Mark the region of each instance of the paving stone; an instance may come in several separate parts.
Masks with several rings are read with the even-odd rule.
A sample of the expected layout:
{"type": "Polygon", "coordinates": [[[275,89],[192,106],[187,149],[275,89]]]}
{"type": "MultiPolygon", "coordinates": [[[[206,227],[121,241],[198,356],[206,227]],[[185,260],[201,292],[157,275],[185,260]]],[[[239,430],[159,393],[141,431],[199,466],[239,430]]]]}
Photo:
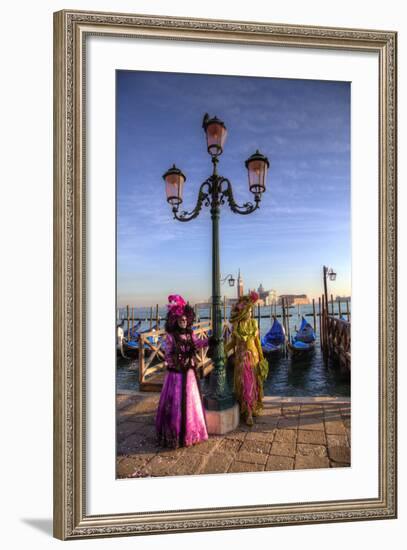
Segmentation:
{"type": "Polygon", "coordinates": [[[264,465],[267,461],[268,455],[259,453],[244,451],[239,451],[236,456],[236,461],[243,462],[247,462],[255,464],[260,464],[264,465]]]}
{"type": "Polygon", "coordinates": [[[336,404],[330,403],[332,404],[325,404],[323,407],[323,411],[325,416],[340,416],[341,407],[336,404]]]}
{"type": "Polygon", "coordinates": [[[241,420],[239,425],[237,429],[241,432],[245,433],[245,434],[255,429],[254,425],[252,426],[248,426],[245,421],[246,420],[241,420]]]}
{"type": "Polygon", "coordinates": [[[334,447],[341,446],[345,447],[349,445],[348,444],[347,436],[342,434],[328,434],[327,437],[327,445],[330,447],[334,447]]]}
{"type": "Polygon", "coordinates": [[[225,439],[229,439],[238,440],[242,442],[246,437],[247,436],[247,432],[239,431],[235,430],[235,431],[229,433],[225,435],[225,439]]]}
{"type": "Polygon", "coordinates": [[[208,440],[200,442],[194,445],[187,447],[187,452],[190,453],[208,454],[209,453],[218,447],[222,440],[222,438],[211,436],[210,435],[208,440]]]}
{"type": "Polygon", "coordinates": [[[276,429],[278,420],[277,419],[277,418],[272,421],[266,423],[258,422],[256,418],[255,423],[248,432],[249,433],[260,432],[258,433],[267,432],[272,432],[276,429]]]}
{"type": "Polygon", "coordinates": [[[330,459],[336,462],[343,463],[350,463],[350,448],[346,446],[335,446],[333,447],[328,447],[328,452],[330,459]]]}
{"type": "Polygon", "coordinates": [[[127,422],[138,423],[144,425],[155,425],[155,414],[150,413],[140,414],[132,412],[123,411],[117,419],[117,425],[127,422]]]}
{"type": "Polygon", "coordinates": [[[294,459],[289,457],[272,455],[268,459],[265,468],[266,471],[285,470],[290,470],[294,468],[294,459]]]}
{"type": "Polygon", "coordinates": [[[271,430],[277,427],[279,416],[263,415],[265,416],[260,416],[255,418],[255,426],[261,426],[260,430],[271,430]]]}
{"type": "Polygon", "coordinates": [[[325,468],[330,468],[330,463],[328,458],[319,456],[311,455],[297,455],[295,459],[295,464],[294,469],[306,469],[325,468]]]}
{"type": "Polygon", "coordinates": [[[118,395],[117,400],[117,478],[221,473],[226,471],[235,472],[264,471],[335,467],[350,467],[350,429],[351,413],[349,404],[331,402],[325,398],[316,403],[302,402],[295,399],[266,402],[264,408],[252,427],[247,426],[243,418],[236,430],[223,436],[210,436],[209,440],[188,448],[170,449],[156,445],[155,418],[159,395],[118,395]]]}
{"type": "Polygon", "coordinates": [[[127,421],[121,423],[117,425],[116,433],[117,439],[121,441],[125,439],[138,431],[138,427],[137,423],[131,422],[127,422],[127,421]]]}
{"type": "Polygon", "coordinates": [[[155,452],[161,448],[157,444],[156,436],[154,431],[140,433],[138,431],[123,440],[118,439],[118,443],[117,448],[119,454],[135,454],[144,453],[155,452]]]}
{"type": "Polygon", "coordinates": [[[140,396],[134,396],[122,394],[123,395],[117,395],[116,398],[116,411],[120,411],[140,401],[143,398],[140,396]]]}
{"type": "Polygon", "coordinates": [[[337,421],[333,420],[326,420],[325,423],[325,430],[327,434],[328,435],[332,435],[341,434],[346,435],[346,432],[344,424],[341,420],[337,421]]]}
{"type": "Polygon", "coordinates": [[[142,468],[156,455],[150,454],[146,454],[144,455],[126,456],[119,460],[117,464],[116,471],[116,476],[119,478],[128,477],[132,477],[133,474],[138,472],[142,468]]]}
{"type": "Polygon", "coordinates": [[[138,414],[145,413],[154,413],[156,412],[159,400],[159,396],[152,396],[144,397],[138,402],[136,402],[127,408],[126,407],[125,412],[138,413],[138,414]]]}
{"type": "Polygon", "coordinates": [[[305,430],[299,429],[297,433],[297,443],[301,443],[318,444],[325,445],[326,441],[325,432],[316,430],[305,430]]]}
{"type": "Polygon", "coordinates": [[[296,447],[295,443],[291,442],[278,442],[274,441],[272,445],[270,452],[271,455],[277,455],[281,456],[294,457],[295,455],[296,447]]]}
{"type": "Polygon", "coordinates": [[[177,460],[173,462],[169,469],[169,475],[188,475],[195,474],[198,472],[204,461],[204,456],[197,454],[191,454],[189,455],[185,454],[177,460]]]}
{"type": "Polygon", "coordinates": [[[171,448],[159,447],[159,449],[157,452],[160,456],[176,458],[179,458],[185,454],[189,451],[189,448],[184,447],[180,447],[176,449],[171,448]]]}
{"type": "Polygon", "coordinates": [[[277,428],[280,429],[288,429],[297,430],[297,429],[299,425],[299,417],[281,417],[278,419],[277,428]]]}
{"type": "Polygon", "coordinates": [[[324,431],[324,426],[323,417],[319,414],[315,414],[303,415],[301,412],[299,423],[299,429],[307,430],[311,430],[324,431]]]}
{"type": "Polygon", "coordinates": [[[174,467],[176,462],[181,458],[177,457],[169,456],[163,456],[157,455],[149,461],[145,467],[141,468],[141,473],[151,476],[162,476],[171,475],[172,468],[174,467]]]}
{"type": "Polygon", "coordinates": [[[246,472],[264,471],[264,465],[256,463],[252,463],[236,461],[233,461],[228,471],[231,473],[246,472]]]}
{"type": "Polygon", "coordinates": [[[279,406],[265,404],[264,408],[261,414],[261,416],[280,416],[282,413],[281,407],[279,406]]]}
{"type": "Polygon", "coordinates": [[[243,442],[238,439],[231,439],[225,438],[220,443],[217,449],[217,451],[222,452],[228,452],[232,454],[235,454],[240,448],[243,442]]]}
{"type": "Polygon", "coordinates": [[[250,453],[255,453],[268,454],[268,453],[272,444],[266,441],[263,441],[256,439],[249,440],[246,438],[241,447],[239,452],[246,451],[250,453]]]}
{"type": "Polygon", "coordinates": [[[137,423],[142,425],[145,426],[153,427],[155,431],[155,414],[137,414],[129,415],[127,418],[129,422],[137,423]]]}
{"type": "Polygon", "coordinates": [[[292,443],[296,441],[297,435],[296,431],[294,431],[290,429],[277,429],[275,432],[274,441],[277,442],[281,442],[292,443]]]}
{"type": "Polygon", "coordinates": [[[301,406],[299,405],[290,405],[286,406],[283,406],[282,409],[282,414],[285,416],[295,416],[299,414],[300,412],[301,406]]]}
{"type": "Polygon", "coordinates": [[[245,442],[246,441],[263,441],[267,442],[271,444],[274,438],[275,430],[270,430],[272,431],[259,431],[249,432],[246,436],[245,442]]]}
{"type": "Polygon", "coordinates": [[[301,407],[301,413],[307,413],[307,414],[311,413],[313,414],[318,413],[322,413],[324,409],[324,404],[313,403],[311,404],[302,404],[301,407]]]}
{"type": "Polygon", "coordinates": [[[299,443],[298,445],[297,443],[297,457],[298,455],[309,456],[318,456],[322,457],[327,456],[327,451],[325,446],[321,445],[299,443]]]}
{"type": "Polygon", "coordinates": [[[216,473],[226,473],[234,459],[234,454],[227,452],[215,452],[209,456],[207,460],[200,469],[199,473],[205,474],[216,473]]]}

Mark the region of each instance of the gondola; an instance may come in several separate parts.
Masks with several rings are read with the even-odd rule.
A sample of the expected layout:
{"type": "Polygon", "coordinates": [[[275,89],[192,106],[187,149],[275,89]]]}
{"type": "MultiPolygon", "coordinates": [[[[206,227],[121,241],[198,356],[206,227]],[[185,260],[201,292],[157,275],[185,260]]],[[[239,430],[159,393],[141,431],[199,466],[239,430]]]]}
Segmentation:
{"type": "Polygon", "coordinates": [[[292,355],[292,357],[302,357],[306,356],[312,352],[315,348],[315,344],[316,336],[313,327],[308,323],[304,317],[302,317],[301,325],[294,336],[293,335],[290,342],[288,342],[288,348],[292,355]]]}
{"type": "Polygon", "coordinates": [[[261,342],[263,353],[267,355],[276,355],[282,351],[285,347],[286,337],[284,328],[275,316],[273,323],[269,331],[261,338],[261,342]]]}
{"type": "Polygon", "coordinates": [[[127,341],[137,339],[140,331],[139,330],[140,326],[141,328],[141,321],[137,321],[137,323],[131,327],[130,328],[130,336],[129,334],[129,330],[125,330],[123,334],[127,341]]]}
{"type": "MultiPolygon", "coordinates": [[[[152,327],[152,329],[146,329],[142,331],[136,330],[141,326],[141,322],[135,326],[130,329],[130,336],[131,340],[127,339],[127,335],[128,331],[124,331],[119,325],[117,332],[117,352],[125,358],[133,358],[138,356],[139,346],[139,339],[141,334],[157,330],[157,324],[152,327]]],[[[147,338],[151,343],[156,344],[161,337],[159,336],[152,335],[147,338]]],[[[147,346],[145,350],[147,354],[152,350],[147,346]]]]}

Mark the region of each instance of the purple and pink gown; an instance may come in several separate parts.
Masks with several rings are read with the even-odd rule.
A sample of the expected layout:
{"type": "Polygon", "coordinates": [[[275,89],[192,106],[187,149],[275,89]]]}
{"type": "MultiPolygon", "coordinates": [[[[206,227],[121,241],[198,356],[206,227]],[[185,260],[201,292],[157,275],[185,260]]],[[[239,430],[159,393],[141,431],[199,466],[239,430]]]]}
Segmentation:
{"type": "Polygon", "coordinates": [[[163,446],[175,448],[193,445],[208,439],[206,423],[199,383],[196,370],[195,350],[208,346],[208,339],[201,340],[190,334],[180,334],[176,337],[172,334],[167,334],[165,345],[165,358],[167,365],[167,369],[160,397],[156,418],[156,428],[158,443],[163,446]]]}

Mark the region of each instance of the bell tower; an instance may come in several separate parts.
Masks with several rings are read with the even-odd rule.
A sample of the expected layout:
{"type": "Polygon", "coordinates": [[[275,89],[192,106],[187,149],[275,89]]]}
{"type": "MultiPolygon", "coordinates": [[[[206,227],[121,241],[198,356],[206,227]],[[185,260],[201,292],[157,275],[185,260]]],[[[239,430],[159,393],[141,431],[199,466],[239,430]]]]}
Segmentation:
{"type": "Polygon", "coordinates": [[[237,297],[238,299],[242,297],[244,295],[243,280],[241,276],[240,269],[239,267],[238,277],[237,292],[237,297]]]}

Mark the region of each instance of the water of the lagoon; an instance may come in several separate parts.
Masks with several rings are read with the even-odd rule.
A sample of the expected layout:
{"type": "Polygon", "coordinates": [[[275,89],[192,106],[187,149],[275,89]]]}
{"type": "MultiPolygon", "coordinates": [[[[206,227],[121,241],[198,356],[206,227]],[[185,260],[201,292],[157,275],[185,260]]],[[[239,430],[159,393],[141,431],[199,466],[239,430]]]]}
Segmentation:
{"type": "MultiPolygon", "coordinates": [[[[300,360],[292,360],[290,355],[269,359],[270,368],[268,377],[264,385],[264,394],[268,396],[350,396],[350,376],[348,372],[330,361],[325,363],[321,352],[319,340],[319,321],[316,317],[317,339],[315,350],[310,356],[300,360]]],[[[138,390],[138,370],[129,370],[129,361],[118,356],[117,365],[116,387],[117,391],[126,390],[138,390]]],[[[300,326],[302,314],[313,326],[312,305],[306,305],[290,309],[290,328],[291,334],[295,334],[295,328],[300,326]]],[[[271,325],[270,313],[272,309],[268,306],[260,308],[260,332],[262,337],[269,329],[271,325]]],[[[135,317],[144,319],[141,326],[141,330],[150,328],[150,308],[140,308],[135,311],[135,317]]],[[[202,308],[199,313],[202,321],[208,317],[209,309],[202,308]]],[[[341,304],[341,313],[346,319],[346,311],[345,304],[341,304]]],[[[205,393],[207,386],[207,380],[201,380],[202,388],[205,393]]],[[[334,304],[334,315],[339,316],[338,304],[334,304]]],[[[159,314],[163,320],[165,314],[165,308],[160,308],[159,314]]],[[[281,309],[277,306],[276,314],[281,316],[281,309]]],[[[231,310],[227,307],[227,318],[231,310]]],[[[121,315],[126,316],[124,308],[121,315]]],[[[126,330],[126,320],[123,326],[126,330]]],[[[256,307],[256,319],[258,311],[256,307]]]]}

